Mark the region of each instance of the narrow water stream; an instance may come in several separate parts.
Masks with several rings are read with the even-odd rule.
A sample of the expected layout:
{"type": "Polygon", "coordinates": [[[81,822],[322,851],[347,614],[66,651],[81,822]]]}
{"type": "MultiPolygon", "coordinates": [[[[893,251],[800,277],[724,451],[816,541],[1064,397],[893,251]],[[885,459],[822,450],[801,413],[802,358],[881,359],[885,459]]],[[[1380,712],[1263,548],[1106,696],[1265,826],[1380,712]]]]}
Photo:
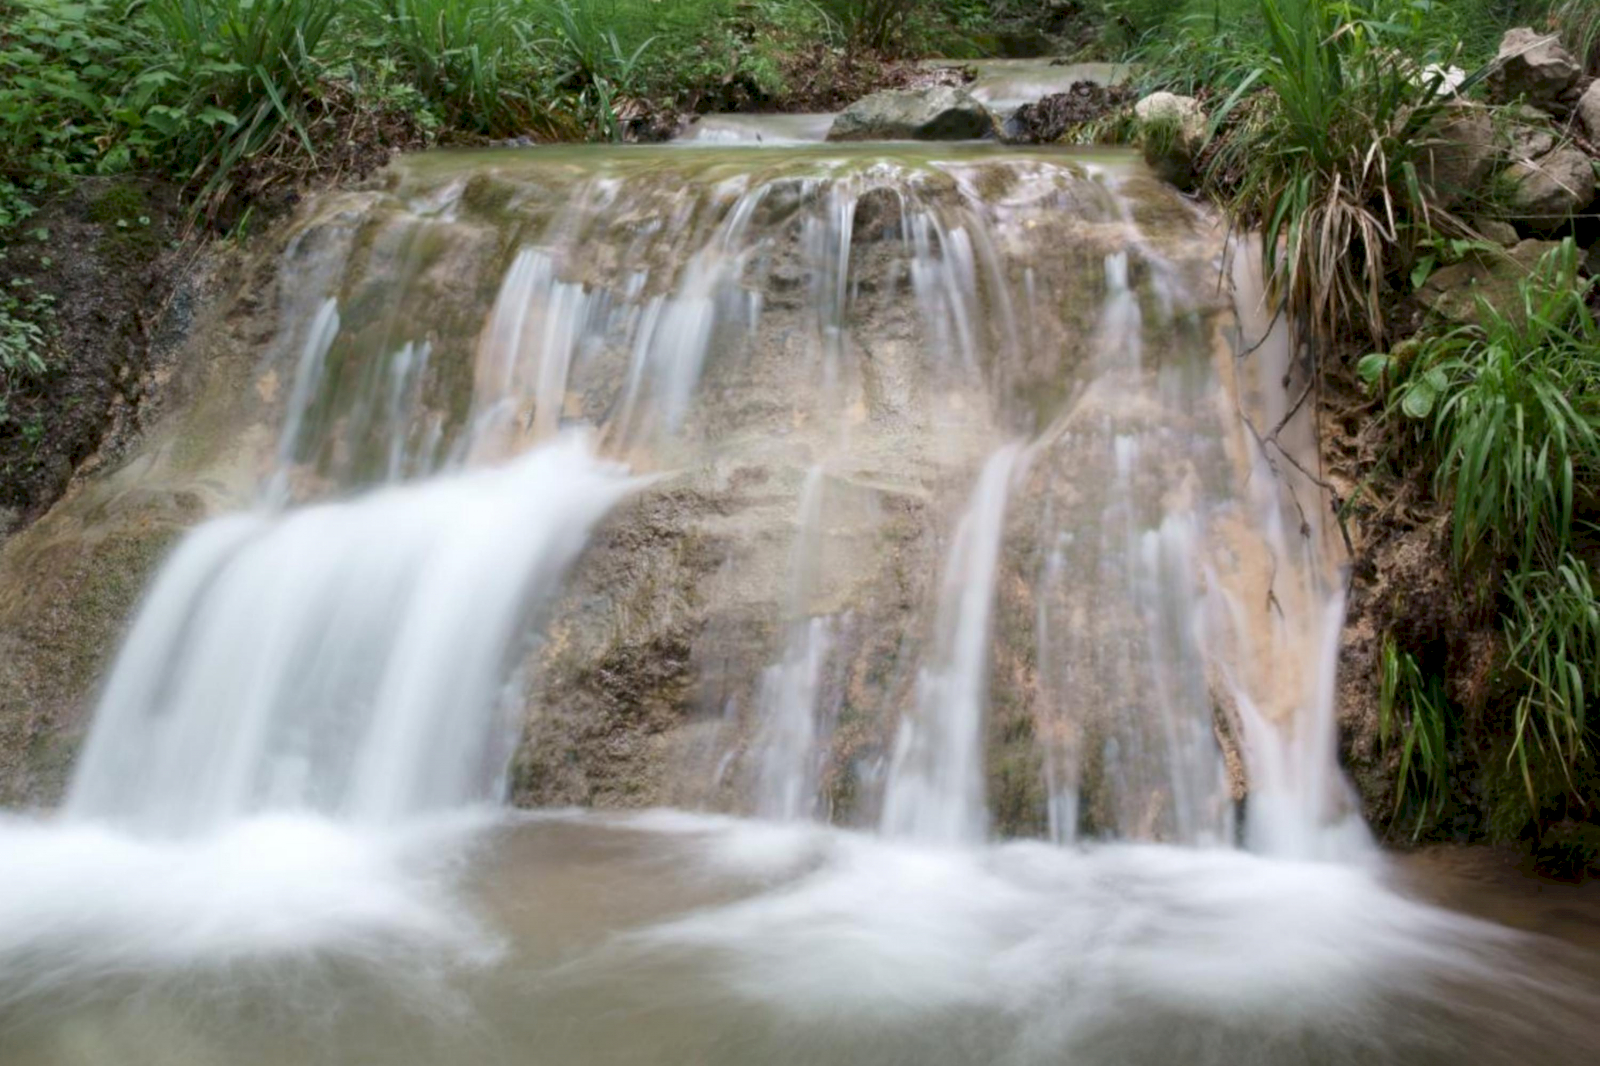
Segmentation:
{"type": "Polygon", "coordinates": [[[1425,903],[1377,850],[1336,761],[1333,699],[1343,585],[1338,540],[1310,470],[1317,457],[1301,362],[1252,275],[1253,251],[1120,152],[811,143],[811,119],[770,124],[709,123],[679,146],[431,154],[401,161],[370,188],[325,196],[297,221],[276,273],[274,336],[249,354],[249,394],[266,429],[239,420],[238,389],[201,392],[172,439],[223,423],[205,447],[157,441],[133,471],[142,492],[206,490],[210,510],[161,567],[109,672],[62,809],[0,819],[0,1061],[9,1066],[942,1063],[1592,1063],[1596,956],[1425,903]]]}

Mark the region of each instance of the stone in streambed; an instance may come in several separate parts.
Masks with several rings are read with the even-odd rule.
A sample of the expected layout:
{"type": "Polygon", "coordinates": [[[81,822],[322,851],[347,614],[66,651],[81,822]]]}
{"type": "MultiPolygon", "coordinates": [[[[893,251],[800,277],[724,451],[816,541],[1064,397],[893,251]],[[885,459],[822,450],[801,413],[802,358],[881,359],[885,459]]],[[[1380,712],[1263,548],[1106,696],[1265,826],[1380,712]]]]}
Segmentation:
{"type": "Polygon", "coordinates": [[[1165,92],[1156,92],[1139,100],[1133,107],[1139,126],[1138,138],[1147,164],[1164,180],[1181,188],[1190,188],[1194,182],[1196,166],[1207,139],[1208,118],[1196,98],[1165,92]]]}
{"type": "Polygon", "coordinates": [[[963,90],[952,86],[941,85],[918,90],[889,90],[872,94],[857,101],[837,116],[826,137],[830,141],[897,140],[971,140],[993,136],[996,121],[984,105],[963,90]]]}

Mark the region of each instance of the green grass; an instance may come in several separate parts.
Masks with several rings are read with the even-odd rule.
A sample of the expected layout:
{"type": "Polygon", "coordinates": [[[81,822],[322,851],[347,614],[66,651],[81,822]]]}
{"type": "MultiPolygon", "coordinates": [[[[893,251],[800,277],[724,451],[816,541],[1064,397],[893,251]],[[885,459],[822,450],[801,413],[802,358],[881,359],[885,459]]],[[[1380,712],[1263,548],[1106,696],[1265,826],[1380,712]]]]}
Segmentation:
{"type": "Polygon", "coordinates": [[[1524,681],[1524,690],[1517,703],[1510,760],[1514,761],[1526,786],[1530,804],[1536,804],[1532,763],[1541,756],[1566,770],[1588,753],[1592,724],[1587,709],[1594,696],[1591,680],[1600,678],[1600,602],[1592,575],[1586,563],[1568,553],[1552,568],[1507,574],[1507,588],[1511,607],[1505,626],[1512,643],[1510,658],[1524,681]]]}
{"type": "MultiPolygon", "coordinates": [[[[1586,302],[1594,283],[1579,276],[1579,252],[1570,238],[1549,254],[1535,273],[1518,283],[1519,305],[1499,308],[1480,301],[1478,323],[1423,337],[1413,347],[1414,355],[1390,393],[1392,407],[1407,418],[1428,424],[1428,434],[1438,450],[1436,489],[1451,500],[1453,548],[1459,562],[1480,551],[1513,558],[1523,571],[1564,555],[1570,543],[1576,492],[1600,470],[1600,326],[1586,302]]],[[[1391,366],[1379,357],[1363,366],[1368,375],[1391,366]]]]}
{"type": "Polygon", "coordinates": [[[1379,737],[1386,751],[1398,746],[1394,813],[1398,817],[1409,801],[1416,807],[1413,839],[1444,809],[1448,796],[1451,734],[1455,731],[1451,707],[1438,677],[1425,677],[1414,656],[1398,648],[1392,636],[1385,640],[1381,668],[1379,716],[1379,737]]]}
{"type": "Polygon", "coordinates": [[[1569,238],[1519,283],[1516,307],[1494,307],[1480,301],[1477,324],[1422,335],[1410,344],[1408,356],[1378,355],[1362,360],[1363,375],[1388,384],[1387,414],[1394,424],[1418,428],[1435,468],[1435,492],[1450,504],[1453,551],[1459,567],[1500,570],[1506,657],[1515,681],[1514,702],[1504,738],[1489,740],[1524,785],[1530,816],[1548,806],[1546,781],[1561,779],[1582,807],[1573,770],[1590,758],[1595,678],[1600,676],[1600,602],[1590,566],[1578,553],[1577,497],[1593,490],[1600,467],[1600,326],[1587,301],[1594,282],[1579,277],[1577,248],[1569,238]]]}
{"type": "Polygon", "coordinates": [[[1418,77],[1423,62],[1451,63],[1453,54],[1432,52],[1415,32],[1417,21],[1398,21],[1391,11],[1364,12],[1325,0],[1258,0],[1267,43],[1263,52],[1239,51],[1228,97],[1216,109],[1217,143],[1205,179],[1239,222],[1260,231],[1265,271],[1273,291],[1306,326],[1326,338],[1352,326],[1364,326],[1373,338],[1384,337],[1383,298],[1388,278],[1413,257],[1419,239],[1435,229],[1456,230],[1461,225],[1430,203],[1417,172],[1427,129],[1443,106],[1436,78],[1418,77]]]}

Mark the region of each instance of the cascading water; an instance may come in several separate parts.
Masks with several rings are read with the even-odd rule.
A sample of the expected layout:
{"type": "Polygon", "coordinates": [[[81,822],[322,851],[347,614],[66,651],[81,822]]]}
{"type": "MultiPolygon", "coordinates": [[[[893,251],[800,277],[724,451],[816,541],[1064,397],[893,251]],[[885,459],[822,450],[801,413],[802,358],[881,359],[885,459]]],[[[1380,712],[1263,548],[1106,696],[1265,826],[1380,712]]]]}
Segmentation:
{"type": "MultiPolygon", "coordinates": [[[[780,147],[717,148],[750,128],[705,122],[697,146],[427,155],[397,163],[381,187],[327,197],[301,220],[279,270],[279,342],[250,372],[269,433],[240,426],[194,472],[163,446],[135,470],[144,493],[246,482],[234,510],[195,527],[156,577],[108,675],[62,811],[0,823],[0,1059],[9,1064],[679,1062],[1303,1063],[1582,1062],[1589,987],[1534,967],[1517,936],[1391,891],[1335,762],[1332,692],[1342,605],[1338,552],[1324,525],[1302,369],[1249,271],[1253,256],[1126,156],[959,146],[807,146],[809,119],[778,124],[780,147]],[[579,813],[571,807],[670,804],[703,812],[579,813]],[[495,810],[507,795],[538,813],[495,810]]],[[[191,425],[210,426],[223,399],[199,400],[191,425]]]]}

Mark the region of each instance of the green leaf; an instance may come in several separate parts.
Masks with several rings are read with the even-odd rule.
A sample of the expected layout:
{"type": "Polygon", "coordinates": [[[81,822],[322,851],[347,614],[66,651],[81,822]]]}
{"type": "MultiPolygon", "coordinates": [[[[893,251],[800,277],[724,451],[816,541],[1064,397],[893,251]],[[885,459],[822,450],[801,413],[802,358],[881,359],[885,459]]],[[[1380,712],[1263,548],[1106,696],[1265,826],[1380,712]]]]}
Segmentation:
{"type": "Polygon", "coordinates": [[[222,108],[213,106],[206,106],[195,116],[198,121],[213,126],[220,125],[235,126],[240,122],[236,115],[222,108]]]}
{"type": "Polygon", "coordinates": [[[1357,374],[1364,383],[1371,385],[1376,383],[1392,368],[1394,360],[1390,353],[1380,353],[1367,354],[1357,363],[1357,374]]]}
{"type": "Polygon", "coordinates": [[[1401,408],[1405,415],[1413,419],[1425,419],[1432,412],[1437,393],[1426,376],[1414,381],[1407,387],[1402,399],[1401,408]]]}
{"type": "Polygon", "coordinates": [[[1431,275],[1436,264],[1436,257],[1429,254],[1419,261],[1413,269],[1410,278],[1412,289],[1420,289],[1431,275]]]}

